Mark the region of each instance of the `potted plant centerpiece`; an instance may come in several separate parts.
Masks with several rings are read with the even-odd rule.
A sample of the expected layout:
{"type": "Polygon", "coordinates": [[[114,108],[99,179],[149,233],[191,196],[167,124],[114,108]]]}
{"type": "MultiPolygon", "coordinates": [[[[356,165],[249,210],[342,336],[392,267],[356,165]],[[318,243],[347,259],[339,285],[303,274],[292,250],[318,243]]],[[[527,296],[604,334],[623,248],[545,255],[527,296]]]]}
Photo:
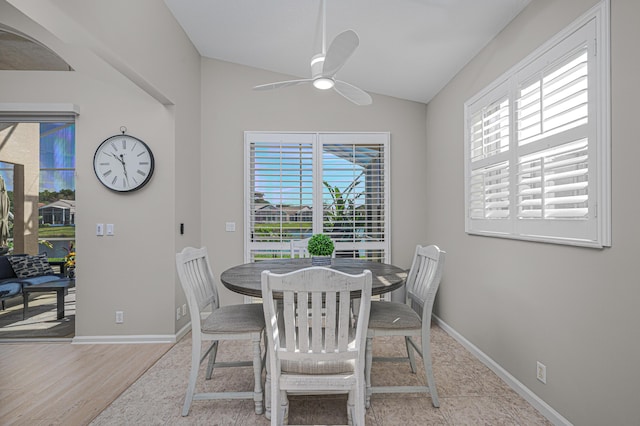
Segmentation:
{"type": "Polygon", "coordinates": [[[314,234],[309,240],[307,250],[312,258],[312,265],[319,266],[331,265],[331,259],[334,249],[334,244],[330,237],[324,234],[314,234]]]}

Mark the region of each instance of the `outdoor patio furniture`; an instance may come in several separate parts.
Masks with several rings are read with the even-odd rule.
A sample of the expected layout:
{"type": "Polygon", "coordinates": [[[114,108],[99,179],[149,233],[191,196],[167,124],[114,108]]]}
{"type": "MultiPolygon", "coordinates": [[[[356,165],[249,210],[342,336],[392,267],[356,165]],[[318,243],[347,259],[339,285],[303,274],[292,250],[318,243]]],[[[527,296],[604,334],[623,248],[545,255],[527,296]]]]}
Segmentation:
{"type": "Polygon", "coordinates": [[[57,314],[56,318],[59,320],[64,318],[64,310],[65,296],[67,295],[69,287],[75,286],[75,279],[61,279],[56,281],[46,282],[39,284],[31,285],[27,285],[22,288],[23,300],[23,320],[27,315],[29,294],[37,292],[56,292],[57,296],[56,298],[57,304],[57,314]]]}

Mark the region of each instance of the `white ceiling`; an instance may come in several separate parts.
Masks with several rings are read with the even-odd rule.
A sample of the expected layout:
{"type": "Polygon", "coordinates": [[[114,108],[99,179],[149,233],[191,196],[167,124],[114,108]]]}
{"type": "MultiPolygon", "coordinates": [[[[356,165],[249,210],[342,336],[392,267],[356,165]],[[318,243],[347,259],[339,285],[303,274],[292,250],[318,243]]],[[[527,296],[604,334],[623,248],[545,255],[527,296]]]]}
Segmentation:
{"type": "MultiPolygon", "coordinates": [[[[426,103],[446,85],[461,68],[491,40],[528,4],[530,0],[327,0],[327,45],[338,33],[351,28],[359,35],[360,45],[336,77],[369,92],[426,103]]],[[[321,0],[164,0],[202,56],[236,63],[285,74],[297,78],[311,78],[310,61],[313,55],[321,52],[321,0]]],[[[269,83],[273,81],[255,81],[255,85],[269,83]]]]}

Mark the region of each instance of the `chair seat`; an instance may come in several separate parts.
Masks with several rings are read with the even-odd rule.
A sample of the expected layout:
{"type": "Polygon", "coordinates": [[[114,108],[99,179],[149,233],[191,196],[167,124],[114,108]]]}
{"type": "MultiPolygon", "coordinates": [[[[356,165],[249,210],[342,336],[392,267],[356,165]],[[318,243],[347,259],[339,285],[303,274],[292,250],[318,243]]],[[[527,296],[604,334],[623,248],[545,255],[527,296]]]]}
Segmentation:
{"type": "Polygon", "coordinates": [[[320,375],[343,374],[353,373],[355,368],[355,360],[343,361],[320,361],[316,362],[312,361],[295,361],[281,360],[281,368],[282,372],[305,375],[320,375]]]}
{"type": "Polygon", "coordinates": [[[422,326],[422,321],[419,315],[408,305],[404,303],[377,301],[372,301],[371,304],[369,324],[369,329],[386,329],[390,330],[403,329],[415,329],[420,330],[422,326]]]}
{"type": "Polygon", "coordinates": [[[252,332],[260,333],[265,327],[263,308],[261,304],[243,304],[241,305],[234,305],[221,307],[217,309],[203,321],[202,328],[202,333],[215,333],[230,334],[252,332]]]}

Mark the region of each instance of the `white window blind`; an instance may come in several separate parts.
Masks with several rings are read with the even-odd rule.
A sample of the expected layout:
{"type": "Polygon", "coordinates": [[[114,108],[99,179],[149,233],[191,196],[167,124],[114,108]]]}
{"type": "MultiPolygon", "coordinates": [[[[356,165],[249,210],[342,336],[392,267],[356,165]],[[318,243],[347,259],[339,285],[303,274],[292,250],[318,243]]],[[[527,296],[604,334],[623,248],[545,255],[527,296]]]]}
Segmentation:
{"type": "Polygon", "coordinates": [[[336,242],[336,256],[366,258],[370,260],[384,261],[388,247],[388,231],[386,211],[387,205],[386,196],[387,192],[385,174],[386,157],[385,153],[387,134],[320,134],[320,140],[322,147],[322,175],[323,187],[322,232],[328,234],[336,242]]]}
{"type": "Polygon", "coordinates": [[[602,3],[517,65],[493,84],[465,104],[465,131],[467,233],[599,247],[610,245],[609,146],[609,89],[607,66],[608,62],[606,4],[602,3]]]}
{"type": "Polygon", "coordinates": [[[390,242],[388,216],[388,155],[389,133],[291,133],[245,132],[245,203],[246,207],[245,220],[245,261],[258,261],[262,259],[290,257],[289,241],[308,237],[316,233],[328,233],[334,241],[337,257],[355,257],[390,262],[390,242]]]}

